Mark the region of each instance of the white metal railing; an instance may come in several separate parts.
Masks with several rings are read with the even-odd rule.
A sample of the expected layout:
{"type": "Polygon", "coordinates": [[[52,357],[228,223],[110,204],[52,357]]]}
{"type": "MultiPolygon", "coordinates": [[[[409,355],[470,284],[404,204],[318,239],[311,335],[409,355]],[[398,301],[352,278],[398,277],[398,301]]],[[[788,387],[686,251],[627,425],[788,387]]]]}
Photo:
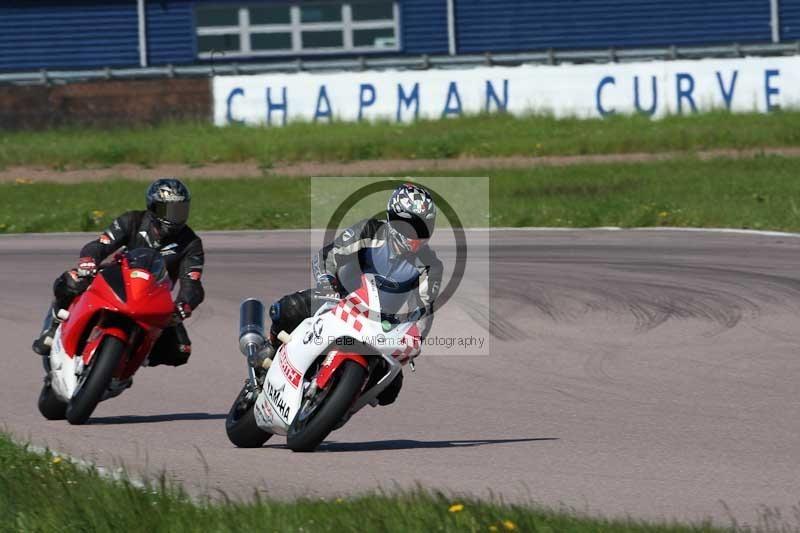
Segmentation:
{"type": "MultiPolygon", "coordinates": [[[[800,55],[800,41],[793,43],[783,43],[740,45],[651,48],[568,51],[551,50],[522,53],[422,56],[362,57],[340,59],[290,60],[286,61],[237,63],[229,61],[180,66],[169,65],[156,67],[88,69],[76,70],[45,70],[21,72],[0,73],[0,84],[44,84],[106,79],[118,79],[192,77],[223,75],[242,75],[281,72],[318,71],[404,69],[414,70],[458,68],[468,66],[539,64],[588,63],[595,62],[600,63],[654,60],[697,59],[711,57],[732,57],[786,55],[800,55]]],[[[220,59],[226,59],[220,54],[220,59]]]]}

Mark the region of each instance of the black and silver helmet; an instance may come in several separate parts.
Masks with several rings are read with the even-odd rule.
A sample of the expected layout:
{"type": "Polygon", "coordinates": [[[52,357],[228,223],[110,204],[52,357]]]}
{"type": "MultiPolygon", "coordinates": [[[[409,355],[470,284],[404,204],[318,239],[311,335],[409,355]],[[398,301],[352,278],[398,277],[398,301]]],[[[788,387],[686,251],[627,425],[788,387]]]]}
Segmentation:
{"type": "Polygon", "coordinates": [[[390,236],[402,252],[417,252],[432,235],[435,227],[436,209],[433,199],[429,192],[422,187],[412,183],[405,183],[397,188],[392,194],[387,205],[387,217],[390,236]]]}
{"type": "Polygon", "coordinates": [[[186,225],[189,217],[191,195],[187,187],[179,180],[175,178],[160,178],[153,182],[146,191],[146,206],[160,226],[159,233],[163,236],[168,236],[176,234],[186,225]]]}

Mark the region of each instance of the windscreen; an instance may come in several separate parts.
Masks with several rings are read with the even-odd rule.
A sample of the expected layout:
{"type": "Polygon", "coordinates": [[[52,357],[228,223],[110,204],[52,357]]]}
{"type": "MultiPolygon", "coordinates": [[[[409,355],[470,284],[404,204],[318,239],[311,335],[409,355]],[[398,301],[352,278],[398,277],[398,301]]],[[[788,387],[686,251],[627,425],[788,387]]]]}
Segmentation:
{"type": "Polygon", "coordinates": [[[414,311],[415,304],[417,299],[415,290],[404,290],[407,288],[399,288],[396,282],[381,276],[376,275],[375,279],[378,290],[382,319],[392,322],[402,322],[407,314],[414,311]]]}
{"type": "Polygon", "coordinates": [[[148,248],[137,248],[126,253],[130,269],[131,268],[147,270],[159,280],[163,279],[166,275],[166,267],[163,259],[160,253],[156,250],[148,248]]]}
{"type": "MultiPolygon", "coordinates": [[[[421,312],[417,295],[418,291],[418,278],[408,280],[404,283],[399,283],[390,277],[377,274],[371,274],[374,278],[378,292],[379,302],[370,302],[370,307],[372,311],[380,310],[381,321],[396,324],[407,322],[413,320],[412,316],[418,316],[421,312]]],[[[344,294],[349,294],[359,289],[362,284],[362,271],[357,261],[352,260],[344,263],[338,271],[338,280],[344,294]]]]}

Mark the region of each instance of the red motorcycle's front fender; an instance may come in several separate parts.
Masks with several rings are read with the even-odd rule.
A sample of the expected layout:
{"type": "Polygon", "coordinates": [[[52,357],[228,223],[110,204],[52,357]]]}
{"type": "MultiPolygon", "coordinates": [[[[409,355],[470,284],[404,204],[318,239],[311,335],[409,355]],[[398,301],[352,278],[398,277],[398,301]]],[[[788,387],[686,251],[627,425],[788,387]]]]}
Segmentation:
{"type": "Polygon", "coordinates": [[[127,344],[130,337],[129,332],[123,327],[112,325],[102,325],[98,324],[93,329],[88,338],[82,354],[83,364],[88,365],[92,359],[97,349],[105,337],[112,336],[117,338],[127,344]]]}
{"type": "Polygon", "coordinates": [[[326,358],[321,367],[316,377],[317,387],[321,389],[326,386],[335,372],[345,361],[350,360],[356,362],[367,370],[368,366],[366,358],[361,354],[350,352],[332,351],[326,358]]]}

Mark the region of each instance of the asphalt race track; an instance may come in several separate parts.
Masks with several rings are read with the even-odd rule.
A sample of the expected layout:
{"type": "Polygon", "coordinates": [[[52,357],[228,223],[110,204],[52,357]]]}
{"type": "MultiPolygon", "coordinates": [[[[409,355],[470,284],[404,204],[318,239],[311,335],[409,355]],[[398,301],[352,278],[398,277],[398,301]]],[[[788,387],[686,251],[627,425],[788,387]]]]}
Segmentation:
{"type": "MultiPolygon", "coordinates": [[[[587,512],[648,518],[714,519],[754,523],[760,505],[781,507],[787,517],[800,500],[800,239],[778,236],[646,231],[510,231],[492,233],[492,313],[469,313],[483,327],[469,326],[467,332],[444,320],[448,334],[493,334],[490,356],[422,356],[395,406],[362,411],[315,454],[292,454],[276,436],[263,450],[238,450],[228,443],[223,419],[245,375],[243,358],[237,352],[238,303],[248,295],[268,300],[308,284],[308,247],[302,232],[205,234],[207,301],[187,324],[196,349],[189,364],[180,368],[144,368],[137,375],[132,389],[98,407],[91,424],[80,428],[42,419],[35,406],[41,380],[41,361],[29,349],[50,296],[51,281],[73,262],[86,235],[0,237],[1,329],[5,354],[0,363],[3,408],[0,422],[17,437],[108,466],[123,464],[137,474],[166,471],[194,492],[248,497],[254,493],[281,498],[303,495],[331,497],[382,487],[425,486],[480,495],[501,495],[507,500],[570,506],[587,512]]],[[[470,305],[456,297],[452,309],[470,305]]]]}

